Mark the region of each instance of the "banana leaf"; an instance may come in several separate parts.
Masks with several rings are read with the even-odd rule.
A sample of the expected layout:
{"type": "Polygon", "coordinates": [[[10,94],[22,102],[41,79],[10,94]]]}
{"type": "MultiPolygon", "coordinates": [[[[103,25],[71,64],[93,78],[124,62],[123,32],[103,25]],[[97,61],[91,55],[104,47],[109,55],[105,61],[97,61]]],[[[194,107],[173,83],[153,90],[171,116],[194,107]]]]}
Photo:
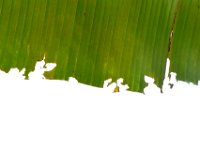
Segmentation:
{"type": "MultiPolygon", "coordinates": [[[[174,16],[176,12],[178,0],[85,0],[0,0],[0,69],[7,71],[12,67],[26,68],[26,74],[33,69],[36,61],[41,59],[45,56],[47,62],[53,62],[57,64],[57,68],[46,76],[50,79],[67,79],[71,76],[75,77],[79,82],[95,86],[102,87],[104,80],[111,78],[115,81],[118,78],[122,77],[129,86],[131,91],[142,91],[145,85],[144,80],[144,74],[155,78],[155,83],[161,86],[164,78],[166,59],[168,55],[169,39],[173,22],[174,16]]],[[[185,0],[183,5],[186,6],[181,9],[182,17],[177,17],[177,24],[184,19],[184,14],[190,19],[189,15],[184,11],[190,3],[185,0]]],[[[180,25],[174,26],[174,34],[178,34],[182,35],[182,28],[178,29],[180,25]]],[[[172,50],[175,54],[176,40],[176,35],[174,37],[174,44],[172,50]]],[[[187,27],[186,31],[189,35],[191,30],[187,27]]],[[[199,23],[199,20],[191,20],[195,23],[199,23]]],[[[172,60],[172,66],[177,63],[172,60]]],[[[197,12],[197,8],[191,12],[197,12]]],[[[189,51],[190,45],[186,45],[189,51]]],[[[171,54],[171,58],[176,57],[171,54]]],[[[192,25],[197,28],[198,25],[192,25]]],[[[180,36],[177,36],[178,42],[180,36]]],[[[196,18],[199,15],[195,14],[196,18]]],[[[192,6],[188,8],[192,9],[192,6]]]]}
{"type": "Polygon", "coordinates": [[[171,65],[170,70],[177,73],[177,78],[180,80],[197,83],[197,82],[200,78],[200,65],[199,67],[200,61],[200,1],[196,0],[192,0],[188,1],[186,0],[182,0],[180,4],[179,5],[177,14],[175,19],[174,31],[171,49],[170,54],[171,65]]]}

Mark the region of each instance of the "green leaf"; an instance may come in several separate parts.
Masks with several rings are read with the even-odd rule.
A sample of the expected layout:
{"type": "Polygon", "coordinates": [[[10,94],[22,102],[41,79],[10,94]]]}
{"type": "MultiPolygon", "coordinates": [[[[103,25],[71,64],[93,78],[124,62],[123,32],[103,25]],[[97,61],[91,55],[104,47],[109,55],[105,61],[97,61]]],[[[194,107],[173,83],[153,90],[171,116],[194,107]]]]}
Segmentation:
{"type": "Polygon", "coordinates": [[[189,1],[185,0],[182,0],[180,6],[179,10],[176,17],[176,23],[174,29],[174,35],[172,45],[171,53],[170,57],[171,61],[171,66],[170,70],[177,73],[177,78],[179,79],[196,83],[200,78],[200,71],[199,67],[200,61],[200,18],[200,2],[197,0],[193,0],[189,1]]]}
{"type": "Polygon", "coordinates": [[[137,91],[142,91],[145,85],[144,80],[144,74],[155,78],[157,84],[161,86],[164,76],[170,32],[177,3],[177,1],[171,0],[102,0],[9,0],[0,0],[0,63],[1,69],[7,70],[12,67],[27,68],[27,72],[33,69],[35,63],[38,59],[42,59],[45,53],[47,61],[57,63],[57,68],[47,77],[58,79],[66,79],[70,76],[74,76],[80,82],[96,86],[103,87],[103,81],[110,77],[114,80],[121,77],[124,78],[125,82],[130,86],[130,90],[137,91]]]}

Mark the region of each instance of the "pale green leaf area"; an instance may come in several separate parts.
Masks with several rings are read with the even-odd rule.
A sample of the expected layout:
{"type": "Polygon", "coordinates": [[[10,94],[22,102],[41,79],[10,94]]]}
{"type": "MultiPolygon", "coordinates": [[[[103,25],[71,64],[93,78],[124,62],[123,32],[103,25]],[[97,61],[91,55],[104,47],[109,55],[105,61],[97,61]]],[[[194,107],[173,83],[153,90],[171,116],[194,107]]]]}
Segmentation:
{"type": "MultiPolygon", "coordinates": [[[[169,38],[177,5],[178,0],[106,0],[14,0],[0,0],[0,68],[6,71],[13,67],[23,68],[27,68],[27,73],[34,69],[34,65],[37,60],[41,60],[45,55],[47,62],[53,62],[57,64],[56,70],[46,75],[50,79],[67,79],[71,76],[75,77],[79,82],[95,86],[102,87],[104,80],[111,78],[115,80],[122,77],[132,91],[142,91],[145,86],[144,75],[154,78],[157,85],[161,87],[164,77],[166,60],[168,53],[169,38]]],[[[183,16],[192,16],[197,17],[196,1],[189,2],[183,1],[178,1],[181,3],[177,18],[177,24],[174,29],[174,48],[172,48],[171,59],[177,58],[176,53],[173,57],[173,49],[176,49],[176,40],[180,45],[183,41],[176,34],[183,35],[183,28],[180,24],[184,20],[183,16]],[[194,16],[190,11],[195,14],[194,16]]],[[[191,20],[197,24],[185,30],[189,35],[191,30],[196,36],[191,36],[195,39],[198,39],[194,27],[198,29],[198,20],[191,20]]],[[[176,62],[172,60],[172,66],[184,62],[176,62]]],[[[189,43],[185,47],[191,48],[189,43]]],[[[195,41],[190,39],[191,42],[195,41]]],[[[179,78],[179,72],[177,71],[179,78]]]]}

